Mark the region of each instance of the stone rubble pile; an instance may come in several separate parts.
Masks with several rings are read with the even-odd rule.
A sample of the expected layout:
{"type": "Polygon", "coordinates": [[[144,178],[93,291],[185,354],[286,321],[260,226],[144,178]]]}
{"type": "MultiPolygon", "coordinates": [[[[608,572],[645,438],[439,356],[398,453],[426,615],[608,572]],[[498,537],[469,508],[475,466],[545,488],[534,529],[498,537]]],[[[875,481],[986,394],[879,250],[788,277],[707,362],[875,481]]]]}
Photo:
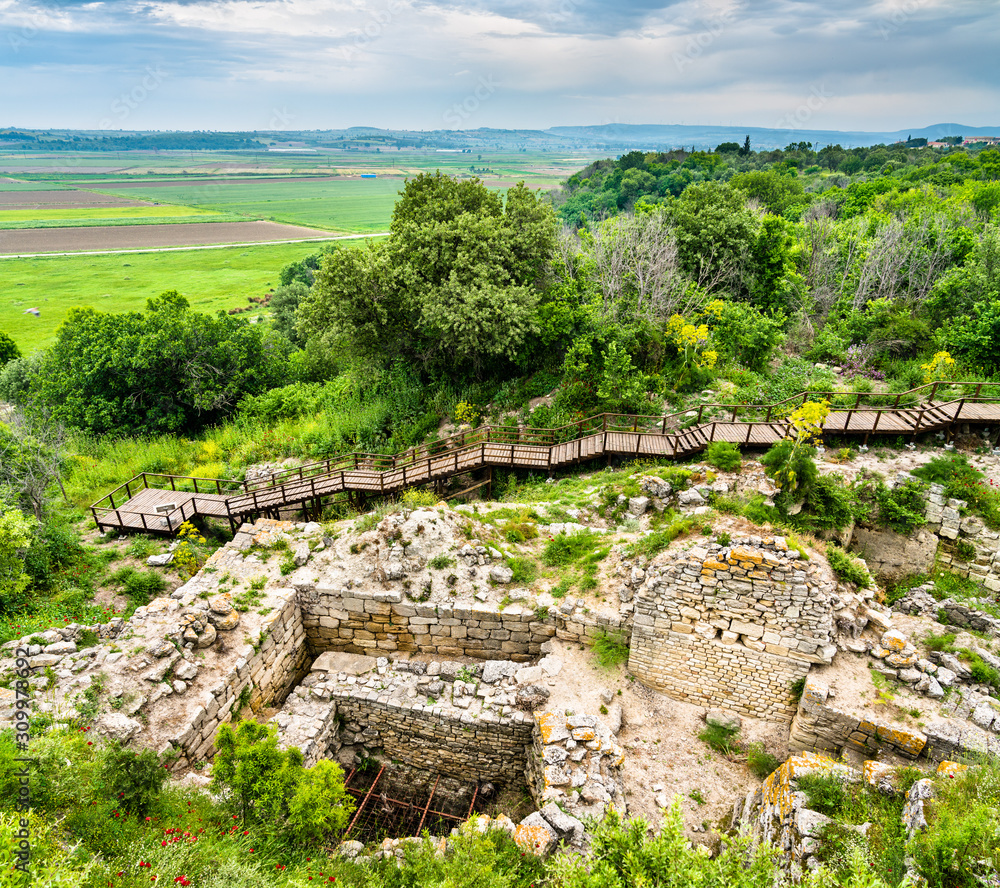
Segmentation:
{"type": "Polygon", "coordinates": [[[577,817],[601,817],[605,810],[612,809],[623,815],[627,812],[622,771],[625,754],[611,726],[621,727],[621,710],[617,705],[608,710],[610,725],[597,716],[552,711],[536,712],[533,736],[534,753],[528,760],[529,786],[538,806],[553,804],[577,817]]]}

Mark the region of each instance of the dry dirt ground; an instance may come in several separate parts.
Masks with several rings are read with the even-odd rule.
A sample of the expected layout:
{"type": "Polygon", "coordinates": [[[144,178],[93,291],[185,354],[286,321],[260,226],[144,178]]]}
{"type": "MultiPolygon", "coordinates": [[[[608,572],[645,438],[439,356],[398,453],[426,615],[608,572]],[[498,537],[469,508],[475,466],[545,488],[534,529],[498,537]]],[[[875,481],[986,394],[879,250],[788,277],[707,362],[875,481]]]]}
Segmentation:
{"type": "Polygon", "coordinates": [[[245,222],[187,223],[124,226],[30,229],[0,231],[0,254],[15,255],[29,253],[156,248],[161,247],[264,243],[327,238],[329,233],[321,230],[264,221],[245,222]]]}
{"type": "MultiPolygon", "coordinates": [[[[705,728],[704,707],[676,701],[629,678],[628,667],[602,668],[591,649],[564,642],[555,642],[552,655],[563,661],[563,668],[549,684],[548,708],[598,714],[602,705],[601,694],[610,690],[613,703],[622,705],[623,717],[619,741],[627,751],[623,771],[629,813],[658,828],[662,814],[659,803],[679,795],[690,837],[709,839],[702,831],[703,824],[710,827],[727,818],[737,797],[745,796],[750,786],[760,783],[747,768],[744,754],[727,758],[697,738],[705,728]]],[[[762,742],[767,751],[783,759],[787,754],[787,726],[743,717],[742,742],[762,742]]]]}
{"type": "Polygon", "coordinates": [[[107,195],[75,190],[31,191],[0,192],[0,210],[29,209],[56,209],[141,206],[152,205],[147,202],[107,195]]]}

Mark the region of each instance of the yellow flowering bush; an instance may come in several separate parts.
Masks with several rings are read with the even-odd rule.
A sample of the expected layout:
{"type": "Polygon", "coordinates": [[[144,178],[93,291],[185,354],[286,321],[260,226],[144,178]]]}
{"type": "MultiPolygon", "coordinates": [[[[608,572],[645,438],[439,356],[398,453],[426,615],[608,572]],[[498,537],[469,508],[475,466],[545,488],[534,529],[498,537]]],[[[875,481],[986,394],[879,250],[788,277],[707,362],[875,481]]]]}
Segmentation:
{"type": "Polygon", "coordinates": [[[178,529],[177,535],[180,542],[174,552],[174,563],[177,567],[179,572],[192,576],[199,570],[206,560],[207,554],[203,548],[206,544],[206,539],[192,523],[184,521],[178,529]]]}
{"type": "Polygon", "coordinates": [[[712,345],[711,333],[707,324],[695,325],[679,314],[674,314],[667,323],[667,335],[677,348],[681,361],[681,367],[677,382],[679,388],[697,382],[704,372],[712,370],[718,361],[719,353],[712,345]]]}
{"type": "Polygon", "coordinates": [[[954,374],[956,363],[948,351],[941,351],[936,353],[928,363],[920,365],[924,373],[924,380],[925,384],[950,379],[954,374]]]}

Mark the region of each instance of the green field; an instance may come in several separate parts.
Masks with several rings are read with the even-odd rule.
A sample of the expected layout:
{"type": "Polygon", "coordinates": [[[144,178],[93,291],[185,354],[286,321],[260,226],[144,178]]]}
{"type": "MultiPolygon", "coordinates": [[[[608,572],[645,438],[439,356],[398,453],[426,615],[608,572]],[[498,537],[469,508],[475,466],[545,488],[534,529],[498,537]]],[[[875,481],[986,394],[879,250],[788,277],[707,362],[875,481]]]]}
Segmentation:
{"type": "MultiPolygon", "coordinates": [[[[13,209],[0,212],[0,229],[190,221],[231,221],[235,218],[264,219],[348,233],[387,232],[396,198],[407,177],[437,170],[460,177],[479,176],[492,187],[507,189],[522,180],[531,187],[549,189],[593,159],[595,155],[505,151],[465,154],[428,151],[322,153],[313,155],[278,155],[263,153],[133,152],[55,154],[0,151],[0,174],[11,178],[0,182],[2,192],[76,188],[159,203],[158,207],[13,209]],[[378,179],[359,179],[361,173],[377,173],[378,179]]],[[[89,305],[103,310],[122,311],[143,308],[147,298],[168,289],[179,289],[198,310],[211,311],[246,305],[248,296],[260,296],[277,284],[281,267],[320,249],[316,244],[274,244],[216,249],[198,249],[152,253],[0,259],[0,328],[11,335],[25,353],[50,343],[70,307],[89,305]],[[23,313],[28,307],[42,310],[38,318],[23,313]]]]}
{"type": "Polygon", "coordinates": [[[0,209],[0,230],[54,227],[116,226],[143,224],[167,224],[183,222],[244,221],[240,218],[197,207],[167,205],[162,206],[96,207],[13,209],[0,209]]]}
{"type": "Polygon", "coordinates": [[[178,289],[198,310],[210,312],[246,305],[248,296],[260,296],[279,284],[278,273],[283,266],[318,251],[320,244],[276,244],[170,252],[0,260],[0,329],[12,336],[24,354],[51,342],[57,328],[71,307],[90,306],[103,311],[123,311],[144,309],[146,299],[169,289],[178,289]],[[41,310],[39,318],[23,313],[32,306],[41,310]]]}
{"type": "Polygon", "coordinates": [[[369,180],[341,178],[292,181],[268,178],[256,181],[212,179],[182,184],[146,183],[111,188],[89,183],[89,190],[140,200],[174,204],[210,212],[238,214],[248,217],[351,233],[373,233],[386,231],[403,180],[399,178],[384,178],[369,180]]]}

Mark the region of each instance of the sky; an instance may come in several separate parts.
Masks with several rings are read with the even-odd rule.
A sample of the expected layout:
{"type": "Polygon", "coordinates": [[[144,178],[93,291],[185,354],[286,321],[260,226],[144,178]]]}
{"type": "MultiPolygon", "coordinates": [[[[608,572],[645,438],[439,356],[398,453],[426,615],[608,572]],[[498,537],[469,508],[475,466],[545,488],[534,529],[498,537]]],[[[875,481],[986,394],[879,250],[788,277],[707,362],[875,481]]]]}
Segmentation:
{"type": "Polygon", "coordinates": [[[544,128],[557,125],[644,124],[736,125],[839,130],[891,130],[949,121],[971,126],[1000,126],[1000,0],[676,0],[495,0],[0,0],[0,126],[134,129],[289,130],[370,126],[405,129],[544,128]]]}

